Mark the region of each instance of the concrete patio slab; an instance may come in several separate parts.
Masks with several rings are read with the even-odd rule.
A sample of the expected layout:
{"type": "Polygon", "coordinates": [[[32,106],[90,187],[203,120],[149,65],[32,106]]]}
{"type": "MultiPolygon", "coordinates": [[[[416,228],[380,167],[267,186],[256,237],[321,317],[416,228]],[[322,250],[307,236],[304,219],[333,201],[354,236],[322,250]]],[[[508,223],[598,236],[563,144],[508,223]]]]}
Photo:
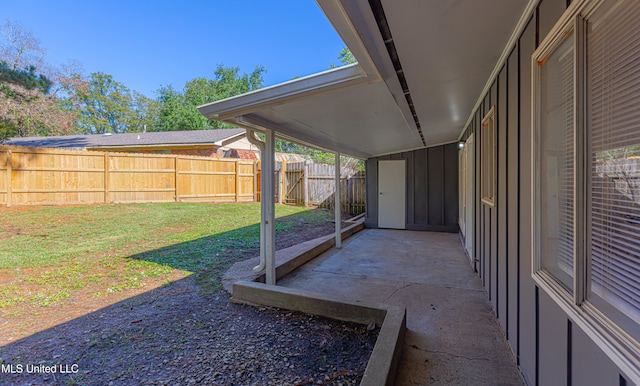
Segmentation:
{"type": "MultiPolygon", "coordinates": [[[[276,279],[278,280],[328,250],[335,245],[335,235],[331,234],[314,239],[283,249],[276,251],[275,259],[276,269],[276,279]]],[[[223,287],[227,292],[232,293],[233,284],[239,281],[256,281],[265,282],[265,272],[255,273],[252,268],[259,264],[259,257],[256,257],[235,263],[223,276],[222,281],[223,287]]],[[[364,220],[356,221],[347,221],[351,224],[341,230],[341,240],[345,240],[364,228],[364,220]]]]}
{"type": "Polygon", "coordinates": [[[396,377],[396,385],[524,385],[522,378],[479,279],[471,268],[457,234],[369,229],[357,233],[344,243],[342,249],[331,249],[280,280],[279,285],[324,294],[333,298],[354,301],[378,302],[406,308],[407,314],[406,324],[407,330],[396,377]]]}

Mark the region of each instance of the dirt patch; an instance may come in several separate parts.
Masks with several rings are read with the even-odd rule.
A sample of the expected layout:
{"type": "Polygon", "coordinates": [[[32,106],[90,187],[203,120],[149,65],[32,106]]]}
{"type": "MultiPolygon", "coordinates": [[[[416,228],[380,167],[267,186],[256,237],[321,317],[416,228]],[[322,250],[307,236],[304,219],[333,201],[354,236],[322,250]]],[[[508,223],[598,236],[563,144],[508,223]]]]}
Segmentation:
{"type": "MultiPolygon", "coordinates": [[[[316,384],[347,385],[359,383],[376,340],[378,330],[370,331],[364,326],[340,322],[282,310],[237,305],[229,302],[231,296],[223,291],[203,291],[195,275],[184,277],[177,275],[170,284],[158,283],[105,297],[87,295],[53,307],[30,311],[28,315],[5,315],[0,323],[0,335],[17,337],[12,342],[0,341],[0,383],[11,385],[121,385],[136,384],[155,385],[178,384],[228,385],[307,385],[316,384]]],[[[280,249],[332,232],[334,224],[306,224],[279,235],[276,246],[280,249]]],[[[248,250],[236,259],[254,257],[258,250],[248,250]]]]}
{"type": "Polygon", "coordinates": [[[0,227],[0,240],[4,239],[8,239],[14,236],[15,235],[19,235],[21,230],[20,228],[9,226],[3,225],[1,226],[0,227]]]}

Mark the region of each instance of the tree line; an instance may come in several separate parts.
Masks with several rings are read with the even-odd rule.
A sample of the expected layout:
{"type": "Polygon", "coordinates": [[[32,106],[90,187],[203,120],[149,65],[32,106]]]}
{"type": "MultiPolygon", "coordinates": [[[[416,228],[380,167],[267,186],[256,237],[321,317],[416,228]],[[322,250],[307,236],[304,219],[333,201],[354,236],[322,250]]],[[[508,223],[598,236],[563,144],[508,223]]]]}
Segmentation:
{"type": "MultiPolygon", "coordinates": [[[[218,64],[211,78],[201,77],[188,81],[181,90],[171,85],[161,85],[154,100],[117,81],[112,75],[101,72],[84,75],[78,62],[71,62],[61,66],[53,66],[45,61],[45,50],[32,33],[17,23],[7,21],[0,29],[0,142],[12,137],[43,136],[81,134],[127,133],[147,131],[174,131],[215,129],[232,127],[225,123],[208,119],[199,113],[197,106],[262,88],[265,67],[256,66],[250,74],[241,73],[239,68],[218,64]]],[[[318,161],[332,163],[332,155],[279,140],[276,145],[278,151],[305,154],[318,161]]],[[[345,48],[337,56],[342,65],[356,62],[349,50],[345,48]]]]}

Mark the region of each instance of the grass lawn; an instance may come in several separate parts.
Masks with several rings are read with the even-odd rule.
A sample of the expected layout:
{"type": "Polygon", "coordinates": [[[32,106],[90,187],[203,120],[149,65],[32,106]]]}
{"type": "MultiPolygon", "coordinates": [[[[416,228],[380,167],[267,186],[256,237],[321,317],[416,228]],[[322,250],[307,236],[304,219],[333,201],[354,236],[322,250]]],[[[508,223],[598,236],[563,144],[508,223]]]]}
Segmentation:
{"type": "MultiPolygon", "coordinates": [[[[80,299],[109,297],[122,292],[156,286],[193,274],[204,291],[220,289],[220,275],[236,261],[258,253],[260,204],[167,203],[163,204],[141,204],[53,207],[22,207],[0,208],[0,313],[25,316],[25,309],[41,308],[80,299]]],[[[292,231],[306,224],[323,224],[333,216],[329,211],[287,206],[276,206],[276,232],[292,231]]]]}

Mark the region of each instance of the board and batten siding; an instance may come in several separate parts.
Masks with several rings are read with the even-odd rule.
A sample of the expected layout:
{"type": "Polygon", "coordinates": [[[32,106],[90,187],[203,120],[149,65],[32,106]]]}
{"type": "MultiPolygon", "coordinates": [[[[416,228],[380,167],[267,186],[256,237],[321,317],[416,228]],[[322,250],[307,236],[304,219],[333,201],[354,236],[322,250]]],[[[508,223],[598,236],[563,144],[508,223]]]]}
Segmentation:
{"type": "Polygon", "coordinates": [[[627,384],[621,371],[545,292],[538,288],[532,278],[532,241],[531,208],[532,204],[531,167],[531,72],[531,57],[536,48],[559,19],[571,2],[566,0],[543,0],[539,4],[499,73],[462,136],[463,142],[474,132],[476,161],[475,180],[475,234],[474,257],[478,260],[476,267],[498,319],[528,385],[612,385],[627,384]],[[485,114],[495,107],[496,133],[496,195],[494,206],[483,203],[480,197],[481,176],[480,165],[481,124],[485,114]]]}
{"type": "Polygon", "coordinates": [[[406,160],[406,229],[448,232],[458,232],[458,166],[457,143],[449,144],[368,159],[366,163],[366,209],[365,226],[371,228],[378,228],[378,161],[387,160],[406,160]]]}

